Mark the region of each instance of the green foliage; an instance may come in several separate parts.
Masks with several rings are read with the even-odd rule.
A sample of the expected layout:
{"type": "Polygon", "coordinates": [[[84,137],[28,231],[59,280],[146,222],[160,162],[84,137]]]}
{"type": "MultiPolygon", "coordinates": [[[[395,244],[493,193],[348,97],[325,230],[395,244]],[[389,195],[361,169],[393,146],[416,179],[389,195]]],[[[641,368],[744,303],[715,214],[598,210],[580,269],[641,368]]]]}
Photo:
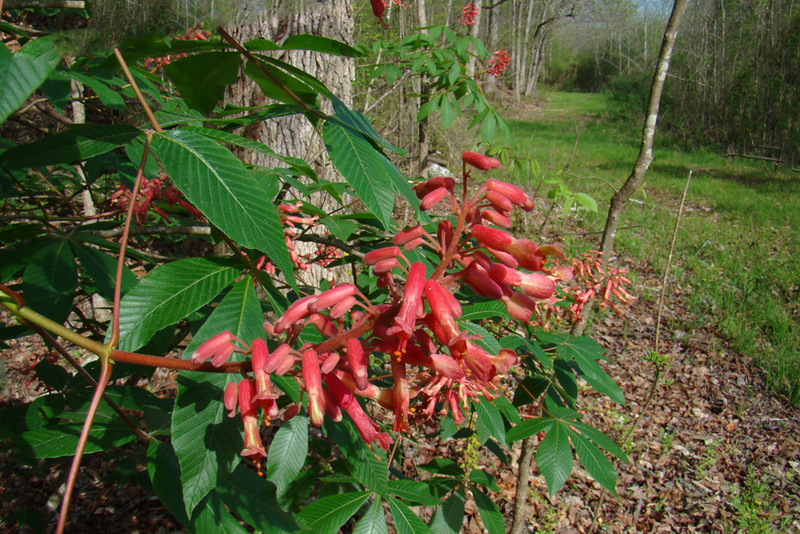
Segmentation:
{"type": "MultiPolygon", "coordinates": [[[[167,66],[165,80],[134,66],[134,78],[149,96],[163,125],[148,125],[134,111],[132,91],[110,69],[117,68],[110,57],[80,58],[70,67],[58,67],[48,40],[36,40],[14,54],[0,49],[0,110],[8,117],[38,88],[60,110],[70,102],[64,91],[69,80],[77,80],[93,91],[107,111],[131,113],[124,124],[113,124],[107,117],[20,145],[2,143],[0,187],[8,210],[27,214],[21,222],[1,229],[0,283],[17,284],[0,294],[4,307],[20,312],[11,290],[21,288],[26,305],[63,324],[74,312],[87,326],[87,337],[59,328],[58,333],[102,359],[154,363],[139,350],[163,356],[176,349],[184,354],[169,365],[180,368],[175,401],[159,399],[140,387],[113,385],[106,388],[108,398],[133,416],[151,441],[140,453],[155,494],[188,531],[337,532],[349,522],[354,532],[387,532],[386,509],[398,533],[459,532],[468,494],[473,498],[484,527],[493,534],[505,531],[504,520],[491,492],[500,491],[492,476],[476,465],[475,449],[481,445],[507,463],[510,443],[544,431],[536,459],[552,495],[572,473],[573,449],[588,472],[613,493],[617,477],[606,453],[624,461],[625,456],[608,437],[581,422],[576,406],[579,378],[614,401],[623,403],[622,393],[596,362],[603,357],[600,347],[589,339],[526,329],[510,322],[503,302],[480,302],[470,293],[457,326],[493,355],[510,346],[526,356],[514,402],[478,396],[461,405],[470,423],[459,428],[453,415],[442,421],[441,439],[468,440],[464,463],[440,457],[418,467],[426,476],[407,480],[396,466],[404,464],[379,447],[369,448],[353,399],[347,418],[309,433],[311,376],[273,373],[269,385],[283,391],[278,408],[291,401],[299,412],[276,424],[265,463],[241,460],[254,421],[229,417],[227,386],[252,372],[255,381],[268,379],[250,361],[235,373],[199,373],[183,364],[206,342],[227,331],[237,343],[231,361],[236,363],[291,304],[317,288],[299,287],[294,275],[299,262],[287,246],[287,236],[306,236],[302,221],[317,217],[341,243],[327,236],[318,244],[351,252],[385,246],[398,195],[411,205],[419,222],[432,227],[408,181],[392,162],[391,155],[405,153],[382,138],[365,115],[349,109],[319,81],[297,68],[263,54],[255,62],[223,49],[220,41],[172,41],[145,35],[122,45],[128,61],[188,53],[167,66]],[[299,112],[319,127],[331,160],[347,183],[336,184],[320,179],[310,165],[231,131],[257,121],[299,112]],[[235,117],[218,106],[227,87],[235,81],[245,60],[244,71],[266,95],[282,102],[235,117]],[[79,305],[95,293],[112,300],[118,287],[122,295],[117,325],[87,317],[79,305]],[[126,217],[147,229],[155,219],[162,236],[130,239],[117,276],[119,245],[104,238],[121,234],[126,217]],[[342,204],[347,195],[363,203],[366,213],[340,214],[320,209],[306,196],[323,191],[342,204]],[[193,219],[208,223],[210,233],[181,247],[171,233],[193,219]],[[98,220],[84,217],[75,200],[87,189],[107,210],[98,220]],[[245,165],[230,147],[276,158],[282,165],[272,169],[245,165]],[[135,216],[122,216],[124,201],[134,183],[146,190],[131,206],[135,216]],[[517,408],[541,405],[544,415],[523,421],[517,408]],[[427,525],[413,509],[419,506],[436,508],[427,525]],[[293,186],[305,200],[290,206],[284,195],[293,186]],[[228,256],[213,257],[211,247],[223,243],[232,250],[228,256]],[[332,117],[318,110],[323,98],[333,102],[332,117]],[[498,320],[512,333],[498,341],[498,320]],[[171,257],[151,251],[163,245],[171,257]]],[[[468,108],[484,140],[511,133],[464,68],[472,54],[482,59],[488,54],[481,42],[437,26],[397,44],[380,43],[386,55],[425,79],[432,93],[419,118],[438,111],[446,128],[468,108]]],[[[35,366],[37,377],[52,392],[3,417],[0,432],[23,457],[56,458],[74,453],[93,390],[62,368],[44,359],[35,366]]],[[[104,451],[132,442],[138,436],[112,406],[103,402],[91,425],[86,453],[104,451]]],[[[260,39],[246,44],[251,52],[303,49],[352,56],[360,53],[346,44],[310,36],[293,36],[280,45],[260,39]]],[[[559,183],[562,199],[596,211],[596,201],[559,183]]],[[[365,293],[386,295],[376,276],[363,272],[357,280],[365,293]]],[[[538,162],[518,159],[512,167],[531,176],[540,174],[538,162]]],[[[133,377],[139,367],[116,363],[112,380],[133,377]]],[[[437,255],[409,251],[409,256],[434,270],[437,255]]],[[[318,342],[321,334],[291,332],[291,343],[318,342]]],[[[237,402],[245,418],[245,403],[276,401],[273,394],[237,402]]],[[[399,74],[387,64],[373,74],[391,79],[399,74]]],[[[97,377],[99,361],[83,367],[97,377]]],[[[375,378],[376,387],[388,387],[385,378],[375,378]]],[[[355,263],[355,254],[335,261],[355,263]]],[[[17,328],[6,337],[28,332],[17,328]]]]}

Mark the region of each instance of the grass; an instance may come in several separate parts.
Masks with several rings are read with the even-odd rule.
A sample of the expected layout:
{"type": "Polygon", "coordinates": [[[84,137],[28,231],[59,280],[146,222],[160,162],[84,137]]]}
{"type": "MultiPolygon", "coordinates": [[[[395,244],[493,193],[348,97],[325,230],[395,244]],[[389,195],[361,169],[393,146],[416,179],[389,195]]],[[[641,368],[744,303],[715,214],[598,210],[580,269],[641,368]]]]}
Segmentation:
{"type": "MultiPolygon", "coordinates": [[[[660,136],[657,141],[645,187],[627,206],[615,244],[618,254],[635,265],[663,273],[680,196],[690,170],[693,176],[676,248],[676,260],[670,275],[673,295],[679,295],[688,306],[691,317],[668,317],[674,326],[686,329],[709,327],[728,340],[733,350],[750,356],[763,373],[769,388],[800,404],[800,252],[800,175],[758,162],[726,159],[705,151],[686,152],[670,146],[660,136]]],[[[542,109],[531,119],[509,119],[515,137],[515,151],[538,161],[545,177],[557,176],[567,166],[562,179],[575,192],[585,192],[599,201],[598,213],[574,209],[567,217],[577,218],[586,231],[601,231],[612,188],[621,185],[630,173],[638,152],[641,124],[625,118],[606,95],[594,94],[549,93],[542,109]]],[[[564,235],[562,218],[554,217],[543,233],[547,235],[559,234],[573,251],[595,247],[598,240],[584,235],[564,235]]],[[[640,289],[640,296],[656,299],[658,291],[640,289]]],[[[537,175],[528,185],[537,187],[539,179],[537,175]]]]}

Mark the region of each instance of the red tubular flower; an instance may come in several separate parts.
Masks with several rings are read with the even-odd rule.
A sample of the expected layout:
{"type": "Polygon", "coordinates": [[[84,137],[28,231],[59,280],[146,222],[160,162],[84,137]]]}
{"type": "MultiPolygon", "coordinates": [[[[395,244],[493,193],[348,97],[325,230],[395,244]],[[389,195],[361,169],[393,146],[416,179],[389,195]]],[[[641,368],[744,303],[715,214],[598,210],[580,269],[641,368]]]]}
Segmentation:
{"type": "Polygon", "coordinates": [[[427,358],[419,347],[413,345],[409,345],[405,354],[403,355],[402,360],[404,364],[430,368],[448,379],[459,380],[465,377],[465,373],[460,366],[457,360],[446,354],[432,354],[427,358]]]}
{"type": "Polygon", "coordinates": [[[362,261],[366,265],[375,265],[382,260],[391,259],[399,257],[402,253],[399,247],[395,246],[394,246],[372,250],[366,253],[362,261]]]}
{"type": "Polygon", "coordinates": [[[488,353],[479,346],[472,343],[467,343],[467,348],[464,360],[473,376],[484,382],[489,382],[496,376],[496,370],[492,362],[488,353]]]}
{"type": "Polygon", "coordinates": [[[379,276],[389,272],[395,268],[400,267],[400,263],[397,258],[390,258],[388,259],[382,260],[376,263],[373,268],[373,275],[379,276]]]}
{"type": "Polygon", "coordinates": [[[393,381],[393,393],[395,420],[393,426],[393,431],[406,433],[409,431],[408,422],[408,416],[410,400],[409,391],[406,373],[406,365],[398,358],[391,358],[391,365],[393,381]]]}
{"type": "Polygon", "coordinates": [[[503,228],[509,228],[512,226],[512,222],[510,218],[493,210],[485,209],[481,211],[481,218],[486,220],[494,224],[503,228]]]}
{"type": "Polygon", "coordinates": [[[349,311],[357,304],[357,299],[353,296],[349,296],[344,299],[333,306],[330,311],[330,317],[333,319],[337,319],[342,317],[349,311]]]}
{"type": "Polygon", "coordinates": [[[434,190],[427,194],[422,200],[420,204],[420,208],[422,211],[426,211],[436,205],[450,193],[444,186],[434,190]]]}
{"type": "Polygon", "coordinates": [[[425,286],[426,268],[424,264],[420,262],[415,262],[411,266],[406,283],[401,306],[394,320],[394,326],[387,329],[387,334],[396,336],[400,343],[398,348],[398,352],[402,353],[405,347],[405,343],[413,334],[418,314],[418,309],[422,302],[422,297],[425,286]]]}
{"type": "Polygon", "coordinates": [[[235,338],[231,332],[226,331],[212,337],[200,345],[191,356],[190,363],[194,366],[213,358],[212,364],[218,366],[225,362],[233,352],[235,348],[233,341],[235,338]]]}
{"type": "Polygon", "coordinates": [[[475,261],[467,267],[464,272],[468,285],[478,294],[494,300],[500,300],[503,294],[502,287],[488,276],[480,269],[475,266],[475,261]]]}
{"type": "Polygon", "coordinates": [[[318,298],[315,294],[297,299],[286,311],[277,322],[274,329],[276,334],[281,334],[291,326],[308,316],[310,313],[309,306],[314,300],[318,298]]]}
{"type": "Polygon", "coordinates": [[[522,292],[508,290],[501,299],[505,306],[508,313],[515,319],[521,322],[528,322],[536,309],[536,303],[522,292]]]}
{"type": "MultiPolygon", "coordinates": [[[[265,341],[261,338],[257,338],[253,341],[252,348],[252,368],[255,379],[256,389],[257,396],[254,398],[258,401],[265,401],[274,400],[278,397],[273,394],[269,374],[263,370],[269,357],[269,352],[265,341]]],[[[261,408],[270,408],[269,403],[264,403],[265,405],[261,408]]]]}
{"type": "Polygon", "coordinates": [[[507,252],[513,256],[518,262],[520,267],[532,271],[537,271],[541,270],[545,260],[544,254],[540,252],[538,246],[532,241],[525,239],[515,239],[512,244],[504,249],[507,252]]]}
{"type": "Polygon", "coordinates": [[[465,151],[462,155],[463,162],[477,169],[485,171],[495,168],[499,168],[501,164],[500,161],[494,158],[473,152],[465,151]]]}
{"type": "Polygon", "coordinates": [[[318,313],[314,313],[309,316],[307,323],[315,326],[318,331],[324,336],[328,338],[336,336],[339,331],[337,326],[334,321],[332,321],[330,316],[323,315],[318,313]]]}
{"type": "Polygon", "coordinates": [[[547,276],[539,272],[525,273],[507,267],[503,265],[495,264],[489,272],[489,276],[498,283],[519,287],[528,296],[533,298],[546,299],[553,295],[555,288],[555,284],[553,280],[547,276]]]}
{"type": "Polygon", "coordinates": [[[455,186],[455,181],[452,177],[440,176],[435,176],[426,181],[415,184],[414,189],[418,198],[421,199],[433,190],[444,187],[449,191],[452,192],[455,186]]]}
{"type": "Polygon", "coordinates": [[[254,461],[266,456],[260,436],[258,426],[258,419],[256,406],[253,402],[255,394],[255,389],[252,381],[245,379],[240,382],[238,386],[238,398],[241,416],[244,424],[244,448],[240,454],[254,461]]]}
{"type": "Polygon", "coordinates": [[[459,21],[459,25],[465,25],[470,26],[475,24],[479,11],[476,6],[472,3],[467,3],[462,10],[462,15],[459,21]]]}
{"type": "Polygon", "coordinates": [[[396,234],[392,241],[393,245],[401,246],[414,240],[420,237],[425,234],[424,228],[420,225],[404,230],[396,234]]]}
{"type": "Polygon", "coordinates": [[[223,399],[225,408],[228,410],[228,417],[233,417],[235,416],[238,404],[238,398],[237,383],[232,381],[227,383],[225,388],[224,393],[223,399]]]}
{"type": "Polygon", "coordinates": [[[304,351],[302,362],[302,374],[305,391],[308,393],[309,401],[309,417],[313,425],[320,427],[324,419],[324,401],[322,396],[321,383],[321,375],[317,352],[309,348],[309,350],[304,351]]]}
{"type": "Polygon", "coordinates": [[[378,20],[384,29],[388,28],[388,24],[386,22],[383,17],[386,7],[383,0],[371,0],[371,5],[374,15],[378,20]]]}
{"type": "MultiPolygon", "coordinates": [[[[425,284],[425,297],[431,309],[431,316],[436,326],[432,330],[441,343],[450,346],[456,338],[462,334],[455,322],[451,300],[454,300],[451,294],[436,281],[436,280],[430,279],[425,284]]],[[[431,324],[426,319],[426,324],[431,324]]]]}
{"type": "Polygon", "coordinates": [[[365,443],[370,444],[377,440],[378,446],[387,451],[392,443],[392,439],[387,433],[379,432],[379,427],[363,410],[356,399],[353,393],[341,382],[335,373],[331,373],[325,376],[325,382],[332,396],[338,405],[346,412],[353,422],[365,443]]]}
{"type": "Polygon", "coordinates": [[[510,349],[501,349],[497,356],[489,356],[489,357],[498,373],[503,374],[507,373],[511,367],[517,363],[518,359],[516,352],[510,349]]]}
{"type": "Polygon", "coordinates": [[[531,211],[534,207],[532,199],[518,187],[498,180],[489,179],[486,183],[486,186],[489,191],[497,193],[509,199],[513,204],[518,206],[527,211],[531,211]]]}
{"type": "Polygon", "coordinates": [[[326,357],[320,367],[321,374],[326,374],[332,371],[336,366],[339,363],[340,357],[337,353],[331,353],[326,357]]]}
{"type": "Polygon", "coordinates": [[[339,285],[324,292],[317,297],[314,301],[309,303],[308,308],[309,312],[313,313],[330,307],[336,304],[346,298],[354,295],[358,291],[355,285],[348,283],[339,285]]]}
{"type": "Polygon", "coordinates": [[[338,379],[346,386],[348,390],[357,395],[374,401],[384,408],[390,410],[394,410],[394,402],[392,390],[387,388],[379,388],[369,382],[366,389],[358,389],[353,376],[345,371],[336,368],[331,374],[335,374],[338,379]]]}
{"type": "Polygon", "coordinates": [[[266,373],[272,373],[277,371],[275,369],[282,368],[286,365],[286,361],[294,362],[294,357],[291,353],[291,347],[286,344],[282,344],[268,356],[263,368],[266,373]]]}
{"type": "Polygon", "coordinates": [[[348,338],[346,342],[347,355],[349,364],[354,378],[355,384],[358,390],[365,390],[369,387],[368,376],[368,358],[364,351],[361,341],[355,338],[348,338]]]}
{"type": "Polygon", "coordinates": [[[470,235],[477,240],[480,244],[492,249],[505,251],[515,242],[515,238],[510,234],[502,230],[496,229],[482,225],[476,224],[471,229],[470,235]]]}

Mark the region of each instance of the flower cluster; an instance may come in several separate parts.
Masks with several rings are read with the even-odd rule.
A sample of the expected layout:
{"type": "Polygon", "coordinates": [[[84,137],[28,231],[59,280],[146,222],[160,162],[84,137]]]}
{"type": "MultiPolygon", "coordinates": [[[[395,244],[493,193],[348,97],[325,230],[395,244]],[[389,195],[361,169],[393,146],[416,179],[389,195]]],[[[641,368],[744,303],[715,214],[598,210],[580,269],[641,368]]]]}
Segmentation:
{"type": "Polygon", "coordinates": [[[510,63],[511,59],[505,48],[493,52],[493,58],[488,62],[487,74],[491,76],[498,77],[504,72],[510,63]]]}
{"type": "MultiPolygon", "coordinates": [[[[171,55],[153,58],[146,58],[144,62],[144,67],[147,68],[152,65],[150,72],[152,73],[159,69],[164,67],[174,60],[182,58],[187,56],[186,52],[181,54],[171,55]]],[[[202,31],[201,27],[200,25],[187,29],[183,36],[175,40],[199,40],[206,41],[211,32],[206,31],[202,31]]]]}
{"type": "Polygon", "coordinates": [[[587,302],[599,296],[599,306],[603,308],[608,307],[621,316],[623,312],[622,307],[628,307],[635,299],[624,287],[632,283],[627,277],[628,270],[614,268],[606,266],[602,259],[602,252],[596,251],[590,251],[573,260],[574,283],[567,290],[574,302],[569,309],[574,314],[576,319],[580,319],[580,314],[587,302]]]}
{"type": "Polygon", "coordinates": [[[450,414],[460,424],[471,400],[481,396],[490,399],[496,397],[501,377],[519,360],[514,350],[502,349],[495,353],[459,321],[463,310],[458,296],[472,292],[484,298],[500,301],[513,319],[530,323],[543,305],[555,302],[555,286],[572,277],[569,267],[555,265],[549,258],[565,259],[559,245],[538,245],[530,240],[517,238],[510,233],[512,209],[533,210],[533,200],[518,187],[492,178],[471,194],[466,184],[473,170],[489,171],[500,166],[499,160],[472,152],[462,154],[464,183],[459,193],[454,178],[436,176],[414,187],[424,211],[437,206],[449,209],[452,215],[431,227],[420,225],[397,232],[389,246],[368,251],[363,260],[376,277],[379,290],[371,299],[352,283],[340,283],[317,295],[306,295],[294,301],[275,323],[264,325],[272,350],[264,339],[256,339],[250,348],[226,331],[201,344],[190,360],[196,364],[209,360],[219,367],[236,351],[251,355],[252,375],[226,389],[224,403],[233,417],[238,409],[245,426],[245,447],[242,454],[258,461],[265,453],[256,427],[260,408],[268,425],[271,418],[290,419],[302,409],[296,403],[280,411],[276,402],[279,392],[271,383],[270,375],[291,375],[301,384],[311,424],[320,426],[326,417],[338,422],[347,413],[365,442],[387,449],[393,440],[364,410],[356,397],[362,397],[393,413],[393,431],[408,432],[410,421],[425,422],[450,414]],[[315,345],[298,342],[304,328],[315,328],[325,340],[315,345]],[[435,265],[410,260],[404,253],[419,248],[428,248],[425,258],[437,258],[435,265]],[[374,370],[391,377],[391,386],[383,388],[370,372],[370,361],[379,362],[374,370]]]}
{"type": "Polygon", "coordinates": [[[465,25],[470,26],[475,24],[478,16],[479,12],[478,8],[472,3],[467,3],[462,10],[462,14],[459,20],[459,25],[465,25]]]}
{"type": "MultiPolygon", "coordinates": [[[[153,211],[168,222],[173,222],[164,210],[153,203],[159,201],[165,202],[171,207],[177,204],[184,208],[196,219],[203,219],[202,213],[189,203],[175,186],[171,184],[165,174],[161,174],[157,177],[152,179],[142,178],[138,196],[134,204],[133,213],[139,225],[143,224],[149,211],[153,211]]],[[[124,183],[120,183],[110,198],[109,203],[111,208],[121,211],[126,211],[131,201],[131,192],[124,183]]]]}

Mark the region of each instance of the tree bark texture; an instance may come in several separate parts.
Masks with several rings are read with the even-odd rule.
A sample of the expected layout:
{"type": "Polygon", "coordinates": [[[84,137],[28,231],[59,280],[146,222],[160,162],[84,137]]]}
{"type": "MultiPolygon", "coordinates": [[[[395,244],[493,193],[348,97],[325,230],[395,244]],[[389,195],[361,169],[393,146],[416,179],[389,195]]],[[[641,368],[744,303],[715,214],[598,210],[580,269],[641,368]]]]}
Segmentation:
{"type": "MultiPolygon", "coordinates": [[[[338,40],[353,45],[353,12],[350,0],[328,0],[323,3],[301,3],[288,1],[268,2],[266,8],[255,6],[249,19],[232,30],[232,35],[242,42],[256,38],[264,38],[280,43],[291,35],[308,33],[338,40]]],[[[245,128],[242,135],[267,145],[280,154],[301,158],[310,164],[321,179],[336,180],[337,174],[329,162],[321,135],[305,116],[295,115],[254,123],[245,128]]],[[[302,50],[281,52],[276,58],[302,69],[322,81],[334,94],[348,106],[352,105],[352,83],[354,76],[354,59],[302,50]]],[[[245,107],[261,106],[270,103],[255,83],[243,75],[236,84],[230,87],[226,96],[226,104],[245,107]]],[[[275,167],[280,163],[259,153],[247,152],[239,154],[245,162],[266,167],[275,167]]],[[[313,268],[300,274],[302,280],[312,286],[317,285],[327,270],[313,268]]],[[[333,200],[320,194],[304,200],[324,210],[333,207],[333,200]]],[[[317,247],[312,244],[297,243],[298,253],[308,253],[317,247]]],[[[324,99],[321,107],[323,112],[332,113],[331,103],[324,99]]],[[[291,203],[292,197],[285,200],[291,203]]]]}

